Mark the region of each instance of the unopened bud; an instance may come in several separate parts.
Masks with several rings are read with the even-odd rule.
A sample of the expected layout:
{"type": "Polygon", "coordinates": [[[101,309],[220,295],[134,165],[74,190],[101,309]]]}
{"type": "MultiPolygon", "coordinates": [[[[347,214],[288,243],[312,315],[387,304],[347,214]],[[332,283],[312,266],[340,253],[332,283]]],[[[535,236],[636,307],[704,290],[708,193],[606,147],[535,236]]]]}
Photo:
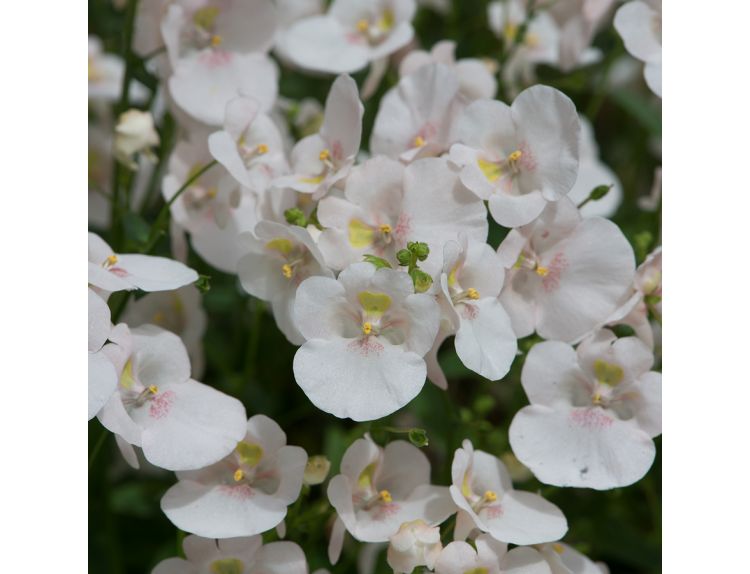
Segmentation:
{"type": "Polygon", "coordinates": [[[408,266],[411,261],[411,252],[407,249],[401,249],[396,253],[396,257],[399,265],[404,266],[408,266]]]}
{"type": "Polygon", "coordinates": [[[284,211],[284,215],[286,220],[289,224],[298,226],[302,227],[306,227],[307,223],[307,219],[302,211],[298,208],[294,207],[284,211]]]}
{"type": "Polygon", "coordinates": [[[329,472],[331,464],[329,460],[323,455],[317,455],[309,458],[304,471],[303,479],[305,484],[310,485],[314,485],[321,484],[326,478],[329,472]]]}
{"type": "Polygon", "coordinates": [[[415,292],[418,293],[423,293],[429,290],[433,282],[432,277],[427,273],[415,267],[410,273],[414,284],[415,292]]]}

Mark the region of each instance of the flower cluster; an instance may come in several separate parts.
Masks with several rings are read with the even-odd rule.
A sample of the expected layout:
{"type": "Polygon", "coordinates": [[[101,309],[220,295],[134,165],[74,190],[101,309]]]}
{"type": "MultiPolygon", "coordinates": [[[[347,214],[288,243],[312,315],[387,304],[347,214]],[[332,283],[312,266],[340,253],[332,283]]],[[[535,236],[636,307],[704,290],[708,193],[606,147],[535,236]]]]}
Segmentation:
{"type": "MultiPolygon", "coordinates": [[[[130,63],[104,51],[98,38],[89,39],[89,97],[96,121],[90,127],[90,224],[102,233],[89,233],[89,415],[114,434],[125,461],[140,468],[137,446],[148,463],[178,473],[160,503],[166,517],[185,533],[184,556],[161,561],[154,574],[308,572],[305,555],[294,541],[263,542],[260,535],[274,529],[283,539],[288,508],[326,480],[330,461],[288,444],[284,429],[263,413],[249,417],[242,402],[196,379],[206,372],[202,340],[208,318],[200,302],[206,279],[187,265],[193,252],[201,265],[234,275],[245,293],[267,303],[280,332],[297,348],[292,367],[296,382],[314,407],[339,418],[367,423],[395,414],[419,395],[427,380],[446,392],[449,384],[437,356],[448,339],[462,365],[487,380],[502,381],[522,356],[521,382],[529,403],[514,415],[508,435],[514,455],[544,484],[605,490],[632,484],[647,474],[657,452],[653,439],[661,433],[661,374],[653,369],[661,319],[661,248],[654,250],[638,268],[632,243],[610,218],[623,198],[622,184],[600,158],[592,126],[562,90],[535,83],[535,67],[544,64],[565,73],[598,62],[604,56],[592,43],[597,31],[612,25],[613,1],[560,0],[548,8],[519,0],[490,2],[487,17],[504,55],[500,60],[456,57],[456,43],[445,40],[424,51],[415,45],[416,0],[334,0],[326,10],[316,1],[142,0],[136,4],[131,60],[140,55],[157,88],[131,80],[130,63]],[[280,64],[297,73],[334,74],[324,105],[280,96],[280,64]],[[383,89],[368,143],[364,102],[383,89]],[[140,216],[159,196],[165,204],[150,230],[140,216]],[[166,232],[171,240],[171,257],[151,255],[166,232]],[[136,228],[137,241],[123,242],[124,225],[136,228]],[[348,74],[370,67],[362,87],[348,74]],[[390,67],[398,73],[383,88],[390,67]],[[507,103],[495,98],[500,84],[507,103]],[[149,293],[132,301],[133,290],[149,293]]],[[[537,494],[515,489],[503,460],[465,440],[453,455],[449,485],[432,485],[429,458],[410,442],[395,440],[382,446],[363,430],[349,447],[325,490],[331,508],[329,560],[336,564],[348,533],[362,543],[387,544],[387,562],[396,573],[423,567],[441,574],[597,573],[600,567],[561,541],[569,528],[561,509],[537,494]]],[[[620,7],[613,21],[629,52],[644,62],[647,86],[661,94],[661,2],[633,0],[620,7]]]]}

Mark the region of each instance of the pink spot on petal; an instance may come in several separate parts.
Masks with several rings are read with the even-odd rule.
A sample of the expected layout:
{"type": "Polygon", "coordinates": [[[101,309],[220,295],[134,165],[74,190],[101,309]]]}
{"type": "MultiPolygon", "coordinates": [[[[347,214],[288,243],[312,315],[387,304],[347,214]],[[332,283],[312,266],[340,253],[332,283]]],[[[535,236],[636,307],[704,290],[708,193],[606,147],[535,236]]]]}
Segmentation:
{"type": "Polygon", "coordinates": [[[170,412],[175,395],[173,391],[169,390],[155,396],[151,401],[149,409],[149,416],[156,419],[160,419],[166,416],[170,412]]]}
{"type": "Polygon", "coordinates": [[[222,485],[218,488],[220,492],[232,498],[240,500],[246,500],[253,497],[255,493],[253,489],[247,484],[241,484],[239,485],[222,485]]]}
{"type": "Polygon", "coordinates": [[[384,346],[373,337],[367,337],[354,340],[348,344],[348,348],[350,351],[359,353],[362,357],[367,357],[371,354],[377,356],[384,350],[384,346]]]}
{"type": "Polygon", "coordinates": [[[504,514],[504,510],[500,504],[495,504],[484,508],[483,510],[485,514],[486,514],[487,518],[494,519],[499,517],[504,514]]]}
{"type": "Polygon", "coordinates": [[[397,513],[400,509],[400,505],[394,502],[388,503],[381,503],[375,508],[372,516],[374,520],[384,520],[389,517],[397,513]]]}
{"type": "Polygon", "coordinates": [[[519,163],[521,167],[525,171],[530,172],[535,170],[537,166],[537,161],[534,155],[526,142],[523,142],[519,148],[522,153],[519,163]]]}
{"type": "Polygon", "coordinates": [[[109,271],[118,277],[123,278],[128,276],[129,275],[128,271],[120,267],[110,267],[109,271]]]}
{"type": "Polygon", "coordinates": [[[584,408],[578,408],[572,411],[570,415],[570,420],[574,425],[591,430],[601,429],[610,427],[613,423],[613,419],[609,416],[599,407],[586,407],[584,408]]]}
{"type": "Polygon", "coordinates": [[[411,231],[411,217],[405,213],[400,214],[400,215],[393,231],[393,233],[396,239],[403,242],[411,231]]]}
{"type": "Polygon", "coordinates": [[[332,145],[332,155],[335,160],[339,161],[343,159],[343,153],[341,141],[335,140],[332,145]]]}
{"type": "Polygon", "coordinates": [[[216,68],[230,63],[233,58],[233,54],[227,51],[214,49],[204,51],[200,56],[200,62],[210,68],[216,68]]]}
{"type": "Polygon", "coordinates": [[[472,304],[466,303],[461,305],[460,311],[461,317],[468,320],[472,320],[476,319],[479,313],[478,308],[472,304]]]}
{"type": "Polygon", "coordinates": [[[365,39],[360,33],[350,32],[346,34],[346,39],[348,43],[355,45],[361,45],[366,43],[365,39]]]}
{"type": "Polygon", "coordinates": [[[548,271],[547,275],[543,277],[542,283],[545,291],[549,293],[555,290],[559,287],[560,280],[563,272],[569,265],[569,264],[563,252],[558,252],[553,258],[547,267],[548,271]]]}

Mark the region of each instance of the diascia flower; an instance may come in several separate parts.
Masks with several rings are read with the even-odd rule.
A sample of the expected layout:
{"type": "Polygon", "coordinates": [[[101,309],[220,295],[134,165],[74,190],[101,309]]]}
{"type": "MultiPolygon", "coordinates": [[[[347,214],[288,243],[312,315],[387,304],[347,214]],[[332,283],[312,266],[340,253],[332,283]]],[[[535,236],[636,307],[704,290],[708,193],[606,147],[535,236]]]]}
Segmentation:
{"type": "Polygon", "coordinates": [[[455,511],[446,487],[430,485],[430,464],[426,456],[416,447],[405,441],[392,441],[383,448],[374,443],[368,435],[352,444],[344,454],[341,464],[341,473],[330,480],[327,491],[329,499],[338,515],[331,537],[329,549],[329,558],[333,564],[338,560],[342,547],[345,530],[350,532],[355,539],[365,542],[385,542],[398,531],[403,523],[420,519],[433,526],[439,524],[455,511]]]}
{"type": "Polygon", "coordinates": [[[564,198],[549,205],[538,219],[529,225],[510,231],[497,250],[507,270],[503,291],[499,298],[511,318],[516,335],[520,338],[535,332],[545,338],[572,342],[578,340],[606,320],[626,294],[633,280],[635,263],[632,248],[618,227],[610,221],[596,217],[582,219],[577,209],[568,199],[564,198]]]}
{"type": "Polygon", "coordinates": [[[418,566],[424,565],[430,570],[434,569],[435,563],[442,549],[439,527],[430,527],[423,519],[404,522],[395,535],[391,535],[387,553],[387,561],[396,574],[409,574],[418,566]]]}
{"type": "Polygon", "coordinates": [[[326,194],[328,190],[347,176],[358,153],[361,139],[362,119],[364,108],[360,101],[356,84],[350,76],[342,75],[335,80],[326,100],[324,119],[319,133],[305,137],[296,144],[291,153],[292,175],[281,177],[273,182],[274,187],[282,188],[287,187],[302,193],[312,194],[315,201],[326,194]]]}
{"type": "Polygon", "coordinates": [[[435,574],[551,574],[551,570],[540,553],[535,549],[528,547],[518,547],[508,551],[507,544],[494,540],[491,536],[484,534],[477,537],[475,541],[476,549],[468,543],[463,541],[455,541],[447,545],[440,554],[435,565],[435,574]]]}
{"type": "Polygon", "coordinates": [[[370,143],[370,149],[374,156],[380,154],[407,162],[420,158],[440,155],[451,147],[453,122],[465,104],[459,93],[459,80],[456,73],[443,64],[434,63],[420,67],[412,73],[400,79],[398,85],[391,89],[382,99],[375,121],[370,143]]]}
{"type": "Polygon", "coordinates": [[[554,542],[535,546],[541,554],[548,565],[552,574],[609,574],[609,571],[604,563],[595,563],[572,547],[562,542],[554,542]]]}
{"type": "Polygon", "coordinates": [[[602,330],[582,342],[576,351],[569,345],[555,341],[545,341],[534,346],[528,354],[521,376],[522,383],[531,404],[517,413],[511,424],[509,436],[514,453],[542,482],[559,486],[587,487],[600,490],[629,485],[643,477],[653,462],[656,450],[652,439],[661,433],[661,374],[651,371],[653,356],[648,346],[635,337],[616,338],[612,331],[602,330]]]}
{"type": "Polygon", "coordinates": [[[263,415],[256,415],[247,420],[246,433],[231,453],[222,460],[203,469],[177,473],[178,483],[169,489],[162,499],[161,508],[169,519],[180,529],[203,536],[214,538],[228,538],[260,534],[280,524],[286,515],[288,505],[296,500],[301,488],[307,457],[303,448],[286,445],[286,435],[276,422],[263,415]]]}
{"type": "Polygon", "coordinates": [[[152,325],[144,325],[122,335],[119,345],[108,345],[104,349],[114,364],[119,377],[118,389],[98,414],[98,418],[104,427],[119,435],[128,443],[142,447],[145,458],[154,465],[170,470],[182,470],[199,468],[215,462],[228,454],[244,434],[245,409],[239,401],[190,378],[190,363],[185,347],[176,335],[152,325]]]}
{"type": "Polygon", "coordinates": [[[425,294],[415,294],[412,281],[407,273],[385,268],[377,269],[369,263],[356,263],[344,269],[336,279],[325,277],[310,277],[298,287],[294,309],[297,327],[306,340],[294,357],[294,375],[298,384],[317,407],[338,417],[361,421],[381,418],[404,406],[418,394],[425,382],[426,368],[423,358],[432,345],[438,330],[439,310],[434,298],[425,294]]]}
{"type": "Polygon", "coordinates": [[[463,539],[475,528],[488,533],[498,541],[521,545],[541,543],[560,539],[567,530],[567,521],[558,507],[533,493],[514,490],[507,470],[501,460],[483,451],[474,450],[470,440],[463,440],[463,447],[455,451],[452,466],[452,484],[450,488],[451,497],[458,508],[455,536],[457,540],[463,539]]]}
{"type": "Polygon", "coordinates": [[[232,100],[227,104],[223,130],[213,133],[208,139],[208,145],[211,155],[225,167],[238,183],[253,190],[257,194],[261,194],[266,190],[271,180],[287,172],[288,168],[281,133],[269,116],[261,112],[258,104],[254,99],[241,97],[232,100]]]}
{"type": "Polygon", "coordinates": [[[409,53],[401,62],[399,66],[399,73],[401,77],[407,76],[424,66],[434,63],[444,64],[453,70],[457,76],[459,83],[459,92],[465,99],[470,100],[482,98],[494,99],[497,89],[497,82],[494,76],[497,70],[494,61],[489,59],[485,60],[470,58],[463,59],[456,61],[455,56],[456,43],[449,40],[443,40],[436,43],[429,52],[421,50],[415,50],[409,53]]]}
{"type": "Polygon", "coordinates": [[[120,115],[115,129],[114,146],[114,153],[117,159],[132,170],[137,170],[137,164],[133,156],[139,153],[154,161],[156,159],[151,148],[158,145],[160,141],[159,136],[155,129],[153,117],[150,112],[145,112],[135,109],[130,109],[120,115]]]}
{"type": "Polygon", "coordinates": [[[579,120],[573,102],[561,92],[550,87],[538,85],[523,91],[510,106],[496,100],[478,100],[469,105],[456,122],[456,144],[450,149],[450,160],[460,168],[461,181],[482,199],[488,200],[490,213],[499,224],[508,227],[515,227],[527,224],[537,217],[548,203],[556,201],[565,196],[575,184],[578,167],[579,120]]]}
{"type": "Polygon", "coordinates": [[[491,380],[500,380],[508,371],[517,351],[516,338],[510,318],[497,298],[503,285],[504,271],[501,260],[491,247],[485,243],[469,241],[465,234],[460,234],[458,242],[450,241],[445,244],[443,269],[439,280],[443,296],[440,301],[452,325],[452,329],[455,334],[455,347],[460,360],[470,369],[491,380]]]}
{"type": "Polygon", "coordinates": [[[243,287],[248,293],[262,300],[271,302],[273,313],[279,328],[292,343],[300,345],[306,340],[299,332],[294,322],[294,308],[298,286],[308,277],[317,276],[333,278],[333,273],[323,264],[323,258],[308,230],[300,227],[284,225],[270,221],[262,221],[256,226],[254,234],[244,233],[240,239],[248,251],[240,260],[238,266],[238,274],[243,287]]]}
{"type": "Polygon", "coordinates": [[[92,290],[88,288],[88,419],[93,418],[114,393],[117,385],[118,378],[113,364],[102,350],[111,330],[110,311],[105,301],[92,290]]]}
{"type": "Polygon", "coordinates": [[[146,291],[158,291],[175,289],[194,282],[198,279],[198,274],[183,264],[167,258],[137,254],[116,254],[107,243],[94,233],[88,233],[88,284],[106,292],[139,289],[146,291]]]}
{"type": "Polygon", "coordinates": [[[414,33],[411,22],[416,10],[415,0],[334,0],[327,14],[302,19],[290,27],[283,39],[284,52],[300,67],[315,71],[334,73],[351,73],[366,67],[369,63],[386,57],[407,44],[412,38],[414,33]]]}
{"type": "Polygon", "coordinates": [[[622,5],[615,15],[614,26],[623,39],[626,48],[631,55],[645,63],[644,74],[646,82],[651,90],[661,98],[662,92],[662,11],[661,0],[633,0],[622,5]]]}
{"type": "Polygon", "coordinates": [[[482,202],[462,185],[444,158],[427,158],[418,160],[406,167],[394,160],[380,156],[368,160],[353,170],[347,181],[344,198],[332,196],[323,199],[318,206],[318,218],[324,229],[318,243],[328,265],[334,269],[342,269],[351,263],[361,261],[364,254],[372,254],[386,259],[396,266],[395,252],[406,247],[409,241],[419,241],[429,244],[430,254],[420,267],[433,274],[441,268],[441,249],[446,240],[456,239],[461,231],[475,241],[485,242],[488,231],[486,210],[482,202]]]}
{"type": "Polygon", "coordinates": [[[151,574],[306,574],[308,569],[303,551],[296,543],[285,541],[274,542],[263,545],[261,536],[241,537],[217,540],[190,535],[183,540],[183,548],[186,558],[169,558],[159,563],[151,574]]]}

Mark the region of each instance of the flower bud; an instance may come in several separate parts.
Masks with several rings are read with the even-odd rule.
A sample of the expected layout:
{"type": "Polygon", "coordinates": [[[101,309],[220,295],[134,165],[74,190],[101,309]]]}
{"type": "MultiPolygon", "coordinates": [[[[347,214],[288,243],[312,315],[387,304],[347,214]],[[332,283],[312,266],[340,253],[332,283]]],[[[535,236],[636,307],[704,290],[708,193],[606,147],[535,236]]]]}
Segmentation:
{"type": "Polygon", "coordinates": [[[432,570],[443,546],[440,541],[440,532],[438,527],[430,527],[423,520],[419,519],[401,524],[397,533],[390,537],[390,542],[387,553],[387,562],[396,574],[412,572],[418,566],[423,565],[432,570]]]}
{"type": "Polygon", "coordinates": [[[303,212],[298,208],[294,207],[284,211],[284,215],[286,220],[289,224],[298,226],[303,227],[307,227],[307,220],[303,212]]]}
{"type": "Polygon", "coordinates": [[[323,455],[317,455],[309,458],[304,471],[303,480],[306,485],[314,485],[321,484],[326,478],[329,472],[331,464],[329,460],[323,455]]]}
{"type": "Polygon", "coordinates": [[[411,244],[409,249],[415,254],[420,261],[424,261],[428,257],[429,253],[429,246],[425,243],[419,242],[415,242],[411,244]]]}
{"type": "Polygon", "coordinates": [[[432,285],[433,281],[432,277],[427,273],[415,267],[410,273],[414,284],[415,292],[418,293],[423,293],[429,290],[432,285]]]}
{"type": "Polygon", "coordinates": [[[399,265],[404,266],[408,266],[411,261],[411,252],[407,249],[401,249],[396,253],[396,257],[399,265]]]}
{"type": "Polygon", "coordinates": [[[155,129],[153,118],[150,112],[144,112],[136,109],[132,109],[122,113],[119,117],[115,131],[114,148],[117,159],[132,170],[137,168],[134,158],[136,153],[143,153],[151,158],[155,159],[150,147],[158,145],[160,141],[159,136],[155,129]]]}

